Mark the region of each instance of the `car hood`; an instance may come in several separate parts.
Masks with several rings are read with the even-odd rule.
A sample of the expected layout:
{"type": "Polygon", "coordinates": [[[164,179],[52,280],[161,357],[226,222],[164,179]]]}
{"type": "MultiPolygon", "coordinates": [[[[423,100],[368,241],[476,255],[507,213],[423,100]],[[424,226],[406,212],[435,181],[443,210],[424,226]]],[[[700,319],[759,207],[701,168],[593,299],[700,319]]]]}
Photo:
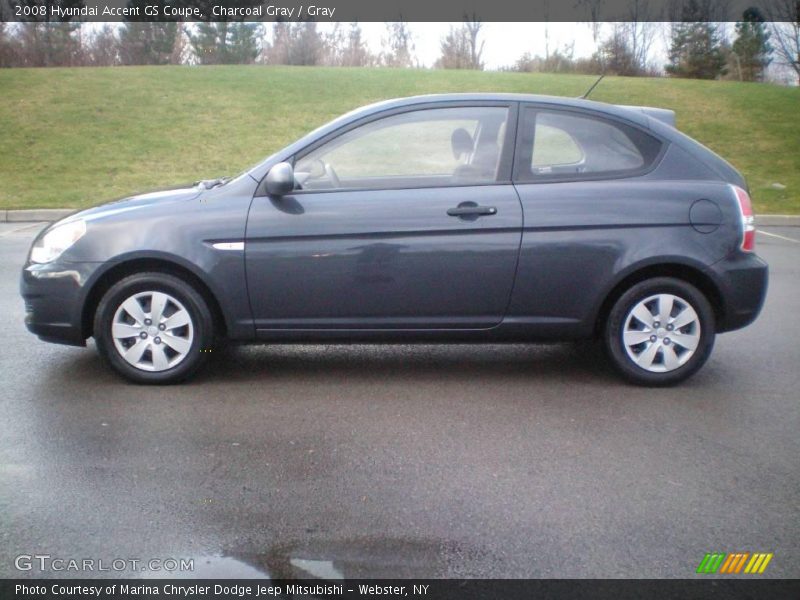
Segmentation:
{"type": "Polygon", "coordinates": [[[191,185],[140,194],[109,202],[87,209],[82,210],[71,215],[66,219],[82,218],[90,221],[107,217],[126,212],[144,209],[155,204],[162,204],[168,202],[173,202],[193,200],[208,190],[199,185],[191,185]]]}

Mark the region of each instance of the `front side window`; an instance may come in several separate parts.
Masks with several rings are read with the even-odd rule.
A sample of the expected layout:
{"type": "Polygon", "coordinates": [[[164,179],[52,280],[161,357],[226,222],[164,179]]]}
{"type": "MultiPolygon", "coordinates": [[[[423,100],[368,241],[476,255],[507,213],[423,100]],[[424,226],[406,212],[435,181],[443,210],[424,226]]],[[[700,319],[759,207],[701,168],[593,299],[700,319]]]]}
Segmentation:
{"type": "Polygon", "coordinates": [[[625,176],[639,172],[652,164],[660,150],[660,142],[651,136],[625,124],[566,111],[541,110],[530,108],[524,111],[521,134],[521,146],[518,158],[517,178],[523,181],[577,179],[616,175],[625,176]]]}
{"type": "Polygon", "coordinates": [[[420,110],[398,114],[374,121],[348,131],[299,158],[295,165],[295,175],[300,189],[313,190],[338,189],[380,189],[487,183],[496,181],[508,113],[507,107],[459,107],[420,110]]]}

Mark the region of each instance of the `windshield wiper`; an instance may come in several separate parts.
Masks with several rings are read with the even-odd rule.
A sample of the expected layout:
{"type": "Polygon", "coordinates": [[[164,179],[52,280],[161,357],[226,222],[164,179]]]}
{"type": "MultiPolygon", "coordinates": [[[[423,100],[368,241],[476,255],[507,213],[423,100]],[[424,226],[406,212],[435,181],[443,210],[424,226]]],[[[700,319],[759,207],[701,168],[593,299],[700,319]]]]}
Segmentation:
{"type": "Polygon", "coordinates": [[[221,177],[221,178],[205,180],[201,180],[195,183],[194,185],[200,186],[206,189],[211,189],[215,187],[221,186],[229,182],[232,179],[229,177],[221,177]]]}

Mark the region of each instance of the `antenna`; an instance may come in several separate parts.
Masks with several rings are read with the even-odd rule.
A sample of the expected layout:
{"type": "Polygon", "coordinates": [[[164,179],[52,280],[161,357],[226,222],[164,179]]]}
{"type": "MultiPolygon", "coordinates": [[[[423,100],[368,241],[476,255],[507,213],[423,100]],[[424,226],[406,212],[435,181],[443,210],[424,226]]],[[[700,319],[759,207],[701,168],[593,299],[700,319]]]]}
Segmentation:
{"type": "Polygon", "coordinates": [[[582,99],[586,99],[589,95],[601,81],[605,76],[605,74],[602,74],[594,83],[580,98],[582,99]]]}

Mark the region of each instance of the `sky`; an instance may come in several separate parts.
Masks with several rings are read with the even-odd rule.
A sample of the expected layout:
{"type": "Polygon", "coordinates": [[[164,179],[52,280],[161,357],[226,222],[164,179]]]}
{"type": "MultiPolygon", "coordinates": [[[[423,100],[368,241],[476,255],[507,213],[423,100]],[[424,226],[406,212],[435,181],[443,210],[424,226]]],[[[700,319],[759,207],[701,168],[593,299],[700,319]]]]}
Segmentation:
{"type": "MultiPolygon", "coordinates": [[[[583,22],[484,22],[478,40],[486,40],[482,57],[486,69],[493,70],[511,66],[526,52],[534,56],[545,56],[548,50],[552,53],[574,43],[573,58],[590,57],[597,49],[591,23],[583,22]]],[[[440,55],[440,42],[451,26],[459,27],[462,23],[420,22],[408,23],[414,39],[416,59],[425,67],[431,67],[440,55]]],[[[670,23],[665,22],[653,23],[654,35],[647,63],[662,72],[668,57],[670,23]]],[[[386,25],[382,23],[360,23],[364,38],[373,53],[380,53],[382,38],[386,36],[386,25]]],[[[775,82],[797,86],[797,78],[791,70],[778,64],[773,55],[773,62],[768,69],[768,77],[775,82]]],[[[731,42],[734,36],[734,23],[717,23],[719,29],[731,42]]],[[[614,23],[599,23],[598,39],[602,40],[608,36],[614,23]]],[[[319,23],[319,29],[324,31],[333,24],[319,23]]]]}
{"type": "MultiPolygon", "coordinates": [[[[513,65],[520,56],[526,52],[536,55],[545,56],[547,47],[552,52],[574,42],[574,57],[589,57],[596,49],[591,24],[558,22],[549,23],[535,22],[528,23],[514,22],[510,23],[491,22],[483,24],[479,40],[485,40],[483,58],[486,69],[496,69],[513,65]]],[[[460,23],[435,23],[413,22],[408,24],[414,37],[415,53],[422,66],[431,67],[440,54],[440,41],[451,25],[460,26],[460,23]]],[[[386,36],[386,28],[384,23],[360,23],[366,41],[375,54],[380,51],[382,37],[386,36]]],[[[656,37],[652,54],[653,59],[660,65],[666,58],[666,48],[665,37],[659,33],[656,37]]],[[[326,24],[318,26],[322,30],[330,25],[326,24]]],[[[611,27],[608,23],[603,27],[611,27]]]]}
{"type": "MultiPolygon", "coordinates": [[[[485,41],[482,58],[486,69],[494,70],[512,66],[526,51],[533,56],[545,56],[548,49],[550,53],[573,44],[573,58],[590,57],[597,49],[591,23],[583,22],[484,22],[478,39],[485,41]]],[[[447,34],[451,26],[459,27],[463,23],[421,22],[408,22],[413,37],[415,57],[423,67],[432,67],[439,56],[441,39],[447,34]]],[[[653,42],[648,59],[648,64],[662,71],[666,63],[669,44],[669,23],[653,23],[655,31],[653,42]]],[[[387,36],[386,24],[378,22],[359,23],[365,41],[374,54],[380,53],[383,39],[387,36]]],[[[768,70],[769,79],[785,84],[797,85],[797,78],[789,69],[777,64],[774,59],[768,70]]],[[[734,23],[717,23],[729,40],[734,36],[734,23]]],[[[598,39],[604,39],[610,33],[613,23],[600,23],[598,39]]],[[[318,22],[318,29],[322,32],[332,29],[336,23],[318,22]]],[[[271,23],[264,23],[267,36],[271,36],[271,23]]],[[[348,23],[340,23],[347,31],[348,23]]],[[[90,24],[99,27],[100,23],[90,24]]]]}

